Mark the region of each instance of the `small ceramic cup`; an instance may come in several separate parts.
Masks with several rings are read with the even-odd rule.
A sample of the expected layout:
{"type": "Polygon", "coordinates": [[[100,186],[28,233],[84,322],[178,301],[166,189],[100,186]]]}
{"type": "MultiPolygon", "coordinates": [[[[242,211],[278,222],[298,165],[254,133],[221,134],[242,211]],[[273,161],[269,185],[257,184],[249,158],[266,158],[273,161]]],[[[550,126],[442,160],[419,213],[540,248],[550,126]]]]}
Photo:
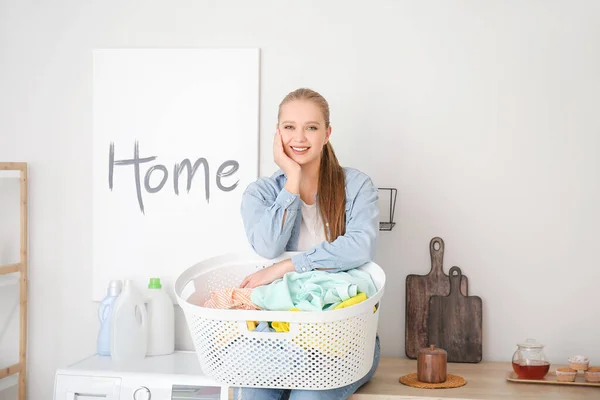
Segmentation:
{"type": "Polygon", "coordinates": [[[587,382],[596,382],[594,383],[600,382],[600,367],[590,367],[584,372],[584,376],[587,382]]]}
{"type": "Polygon", "coordinates": [[[569,357],[568,361],[569,363],[569,367],[578,371],[584,371],[588,369],[589,365],[589,360],[587,357],[578,355],[573,357],[569,357]]]}
{"type": "Polygon", "coordinates": [[[571,382],[575,381],[577,374],[577,370],[570,368],[565,367],[563,368],[557,368],[555,372],[556,372],[557,381],[564,382],[571,382]]]}

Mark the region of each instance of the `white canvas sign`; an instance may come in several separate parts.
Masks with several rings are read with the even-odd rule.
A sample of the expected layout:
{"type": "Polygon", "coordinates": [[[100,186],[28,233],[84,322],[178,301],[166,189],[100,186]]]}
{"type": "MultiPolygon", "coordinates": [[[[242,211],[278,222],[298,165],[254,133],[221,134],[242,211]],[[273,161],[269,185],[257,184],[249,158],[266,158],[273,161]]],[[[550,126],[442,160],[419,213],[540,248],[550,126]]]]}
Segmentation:
{"type": "Polygon", "coordinates": [[[139,288],[145,288],[150,277],[160,277],[170,292],[174,281],[183,270],[207,257],[248,248],[240,213],[241,196],[246,186],[258,177],[259,97],[259,49],[111,49],[94,51],[93,67],[93,300],[102,300],[110,279],[132,279],[139,288]]]}

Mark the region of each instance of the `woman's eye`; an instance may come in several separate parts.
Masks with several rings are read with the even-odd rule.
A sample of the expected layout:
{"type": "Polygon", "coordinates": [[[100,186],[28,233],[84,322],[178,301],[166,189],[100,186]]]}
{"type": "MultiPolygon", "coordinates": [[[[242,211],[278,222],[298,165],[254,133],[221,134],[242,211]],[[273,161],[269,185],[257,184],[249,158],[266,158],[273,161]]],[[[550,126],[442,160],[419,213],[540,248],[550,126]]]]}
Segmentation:
{"type": "Polygon", "coordinates": [[[308,127],[309,130],[317,130],[317,127],[313,126],[308,127]]]}
{"type": "Polygon", "coordinates": [[[287,125],[283,127],[285,128],[283,129],[293,129],[293,126],[289,125],[287,125]]]}

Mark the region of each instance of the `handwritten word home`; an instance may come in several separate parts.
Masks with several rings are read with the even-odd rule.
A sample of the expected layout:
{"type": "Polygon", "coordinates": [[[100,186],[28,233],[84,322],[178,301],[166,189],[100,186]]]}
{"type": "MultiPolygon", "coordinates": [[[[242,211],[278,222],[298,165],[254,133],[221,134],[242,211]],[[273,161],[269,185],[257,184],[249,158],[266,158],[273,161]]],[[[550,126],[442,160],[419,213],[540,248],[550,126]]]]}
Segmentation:
{"type": "MultiPolygon", "coordinates": [[[[115,160],[115,144],[111,141],[109,149],[109,160],[108,181],[109,189],[113,192],[113,180],[116,169],[129,169],[136,187],[137,199],[140,211],[145,214],[143,198],[143,193],[157,193],[164,189],[169,179],[169,170],[165,165],[157,163],[149,164],[158,159],[158,156],[140,157],[139,142],[135,141],[134,145],[133,158],[129,159],[115,160]],[[160,182],[154,186],[150,185],[153,174],[160,174],[160,182]],[[142,166],[147,167],[145,171],[142,171],[142,166]]],[[[179,195],[180,176],[185,172],[187,177],[186,190],[189,194],[192,187],[193,178],[201,164],[204,171],[204,187],[206,202],[210,203],[210,166],[207,158],[199,158],[193,163],[186,158],[173,165],[171,179],[175,195],[179,195]]],[[[234,160],[227,160],[218,167],[214,176],[218,189],[224,192],[232,191],[238,186],[239,180],[227,187],[222,180],[230,177],[238,171],[239,163],[234,160]]]]}

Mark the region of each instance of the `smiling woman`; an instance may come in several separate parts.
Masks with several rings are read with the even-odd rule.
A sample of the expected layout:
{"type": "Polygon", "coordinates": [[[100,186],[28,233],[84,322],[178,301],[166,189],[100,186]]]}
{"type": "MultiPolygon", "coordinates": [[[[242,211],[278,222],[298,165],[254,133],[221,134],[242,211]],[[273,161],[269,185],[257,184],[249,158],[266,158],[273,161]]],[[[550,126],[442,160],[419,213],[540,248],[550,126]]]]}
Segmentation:
{"type": "MultiPolygon", "coordinates": [[[[273,145],[273,157],[280,169],[270,177],[263,177],[250,184],[244,192],[241,210],[247,237],[254,250],[263,257],[272,259],[279,256],[285,251],[298,252],[294,256],[262,269],[246,277],[241,283],[241,288],[254,288],[271,283],[289,273],[309,273],[315,270],[324,270],[332,273],[350,270],[372,261],[379,229],[378,192],[369,177],[356,169],[341,166],[330,142],[331,128],[328,102],[319,94],[313,90],[301,88],[288,94],[281,102],[273,145]]],[[[311,399],[332,399],[339,400],[347,398],[372,377],[378,365],[379,355],[379,340],[377,336],[372,367],[364,377],[350,385],[335,389],[315,391],[307,390],[289,390],[290,400],[311,399]]],[[[285,390],[254,388],[236,388],[236,398],[269,400],[282,398],[285,390]]]]}

